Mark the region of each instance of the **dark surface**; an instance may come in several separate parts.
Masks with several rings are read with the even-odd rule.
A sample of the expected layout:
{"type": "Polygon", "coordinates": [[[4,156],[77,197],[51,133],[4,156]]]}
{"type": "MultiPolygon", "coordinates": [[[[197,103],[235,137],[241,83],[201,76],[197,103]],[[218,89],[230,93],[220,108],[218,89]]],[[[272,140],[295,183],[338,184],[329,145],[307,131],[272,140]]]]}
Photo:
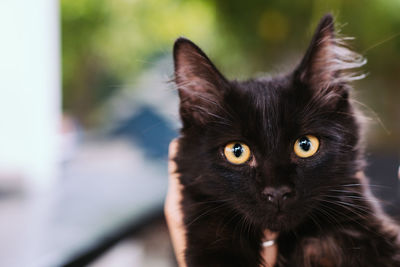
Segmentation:
{"type": "Polygon", "coordinates": [[[149,161],[139,149],[128,142],[119,140],[97,140],[88,142],[80,146],[73,160],[67,163],[62,171],[62,175],[49,189],[38,192],[27,192],[2,197],[0,203],[0,266],[46,267],[73,264],[78,267],[80,263],[90,261],[124,236],[155,216],[159,216],[167,187],[167,178],[166,161],[149,161]]]}
{"type": "Polygon", "coordinates": [[[370,178],[371,188],[375,196],[382,200],[382,204],[384,208],[390,215],[395,216],[398,221],[400,221],[400,201],[399,180],[397,176],[399,166],[400,162],[398,154],[395,152],[387,152],[375,153],[369,152],[367,158],[367,164],[366,175],[370,178]]]}
{"type": "Polygon", "coordinates": [[[68,267],[75,267],[86,266],[91,263],[108,250],[115,245],[120,241],[129,236],[134,235],[140,232],[144,229],[150,224],[155,221],[163,220],[164,216],[163,217],[162,206],[160,206],[153,211],[138,220],[134,220],[134,222],[127,222],[125,226],[115,230],[115,232],[111,233],[107,236],[100,242],[91,249],[87,251],[83,251],[80,255],[78,255],[70,260],[65,264],[61,266],[68,267]]]}

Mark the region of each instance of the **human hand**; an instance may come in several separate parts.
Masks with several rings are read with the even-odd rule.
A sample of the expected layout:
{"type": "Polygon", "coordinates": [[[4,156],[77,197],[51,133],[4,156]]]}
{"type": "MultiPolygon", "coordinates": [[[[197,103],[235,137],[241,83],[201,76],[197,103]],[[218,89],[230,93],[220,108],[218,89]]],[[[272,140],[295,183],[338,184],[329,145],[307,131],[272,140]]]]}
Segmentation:
{"type": "MultiPolygon", "coordinates": [[[[176,164],[172,159],[174,158],[178,148],[178,140],[174,139],[169,146],[169,162],[168,166],[169,176],[169,185],[164,207],[164,211],[174,250],[179,267],[187,267],[184,258],[184,252],[186,247],[185,234],[185,229],[183,223],[183,216],[180,204],[182,198],[181,189],[182,191],[182,186],[179,181],[176,171],[176,164]]],[[[262,255],[268,267],[271,267],[275,265],[277,257],[277,245],[273,244],[272,246],[264,247],[262,253],[262,255]]],[[[278,234],[267,230],[264,232],[265,240],[275,240],[278,234]]]]}
{"type": "Polygon", "coordinates": [[[176,172],[176,164],[173,160],[177,151],[178,145],[178,140],[174,138],[171,142],[169,146],[169,161],[168,165],[169,179],[169,183],[168,190],[164,206],[164,212],[166,219],[171,239],[175,254],[179,267],[187,267],[184,258],[184,253],[186,245],[185,240],[185,229],[183,223],[183,215],[181,209],[180,203],[182,198],[181,192],[182,186],[179,181],[178,176],[176,172]]]}

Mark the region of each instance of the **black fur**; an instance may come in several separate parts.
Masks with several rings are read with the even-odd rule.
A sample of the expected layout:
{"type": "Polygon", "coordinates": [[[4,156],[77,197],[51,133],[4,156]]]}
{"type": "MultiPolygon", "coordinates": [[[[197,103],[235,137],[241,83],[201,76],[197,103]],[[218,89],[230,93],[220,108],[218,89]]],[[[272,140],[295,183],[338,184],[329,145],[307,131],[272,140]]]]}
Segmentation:
{"type": "Polygon", "coordinates": [[[348,73],[347,69],[361,66],[364,62],[356,54],[346,49],[334,34],[332,15],[327,15],[321,20],[305,57],[293,72],[273,78],[228,81],[198,47],[189,40],[181,38],[176,41],[174,48],[175,78],[181,100],[180,112],[183,125],[176,159],[180,180],[184,187],[182,204],[187,235],[186,261],[188,266],[268,266],[260,256],[262,234],[265,229],[279,231],[278,245],[279,253],[277,266],[400,266],[400,242],[398,226],[383,214],[375,199],[370,193],[367,179],[363,177],[363,152],[360,139],[360,125],[349,95],[349,82],[357,77],[348,73]],[[242,141],[250,147],[252,154],[250,161],[242,165],[232,165],[224,158],[223,149],[226,144],[233,141],[242,141]],[[320,145],[318,152],[310,158],[298,158],[293,151],[294,141],[307,133],[319,137],[320,145]],[[262,192],[267,187],[275,187],[286,186],[294,192],[294,198],[279,210],[268,202],[262,192]]]}

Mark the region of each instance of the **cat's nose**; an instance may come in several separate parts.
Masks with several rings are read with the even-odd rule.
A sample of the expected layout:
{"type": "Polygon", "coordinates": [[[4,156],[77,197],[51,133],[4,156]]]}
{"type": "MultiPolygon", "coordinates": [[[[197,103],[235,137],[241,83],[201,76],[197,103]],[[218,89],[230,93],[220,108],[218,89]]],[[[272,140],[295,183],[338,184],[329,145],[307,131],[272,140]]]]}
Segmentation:
{"type": "Polygon", "coordinates": [[[289,201],[293,199],[295,195],[294,191],[289,187],[287,186],[276,187],[278,188],[272,187],[265,187],[262,193],[268,202],[270,202],[279,206],[281,206],[285,204],[289,201]]]}

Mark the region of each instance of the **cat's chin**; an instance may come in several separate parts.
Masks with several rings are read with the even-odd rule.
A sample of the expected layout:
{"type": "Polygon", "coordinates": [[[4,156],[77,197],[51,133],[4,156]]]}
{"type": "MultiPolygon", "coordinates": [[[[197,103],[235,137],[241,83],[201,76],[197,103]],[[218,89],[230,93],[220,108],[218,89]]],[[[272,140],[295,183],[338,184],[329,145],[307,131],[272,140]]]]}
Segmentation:
{"type": "Polygon", "coordinates": [[[270,223],[263,225],[263,228],[275,232],[287,231],[293,228],[293,226],[290,226],[286,224],[284,224],[277,222],[272,222],[274,223],[270,223]]]}
{"type": "Polygon", "coordinates": [[[252,222],[256,226],[262,229],[268,229],[272,231],[288,231],[292,230],[302,223],[307,216],[309,211],[303,206],[302,212],[299,212],[298,208],[289,208],[285,210],[279,210],[269,207],[266,209],[247,209],[241,210],[241,212],[247,220],[252,222]]]}
{"type": "Polygon", "coordinates": [[[272,231],[277,232],[282,231],[286,231],[290,230],[294,228],[298,225],[298,220],[294,218],[288,214],[283,213],[279,213],[277,214],[269,217],[265,219],[262,224],[262,228],[271,230],[272,231]]]}

